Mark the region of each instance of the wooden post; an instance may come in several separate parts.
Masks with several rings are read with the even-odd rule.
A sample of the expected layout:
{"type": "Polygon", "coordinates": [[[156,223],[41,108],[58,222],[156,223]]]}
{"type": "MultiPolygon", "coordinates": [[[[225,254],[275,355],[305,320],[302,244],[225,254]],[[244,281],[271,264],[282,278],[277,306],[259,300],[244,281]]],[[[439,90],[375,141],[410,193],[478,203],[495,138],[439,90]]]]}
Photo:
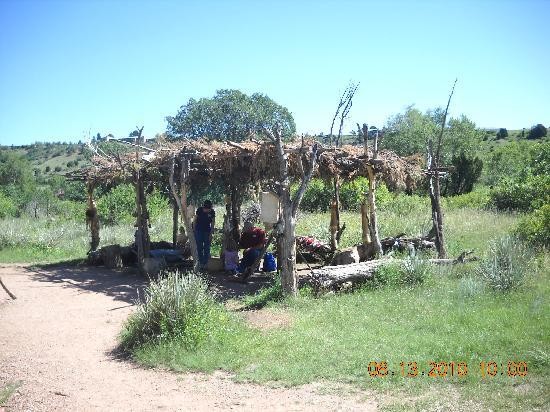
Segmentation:
{"type": "Polygon", "coordinates": [[[96,204],[93,198],[93,194],[95,186],[91,181],[87,181],[87,200],[86,221],[86,225],[90,230],[91,236],[90,249],[88,253],[96,250],[99,245],[100,241],[99,231],[100,227],[96,204]]]}
{"type": "Polygon", "coordinates": [[[172,193],[177,203],[189,242],[194,265],[194,270],[199,272],[199,262],[197,246],[192,224],[193,217],[189,215],[187,200],[187,180],[189,176],[190,164],[190,159],[186,157],[180,158],[180,169],[179,192],[178,196],[178,188],[176,185],[174,177],[176,159],[174,155],[172,161],[172,165],[169,177],[169,181],[172,193]]]}
{"type": "Polygon", "coordinates": [[[234,234],[232,223],[232,215],[231,198],[231,194],[225,196],[225,207],[226,211],[223,217],[223,249],[222,254],[225,250],[234,251],[238,249],[238,240],[235,239],[234,234]]]}
{"type": "Polygon", "coordinates": [[[438,137],[436,149],[434,155],[432,138],[428,139],[428,173],[430,181],[430,186],[429,191],[431,203],[433,227],[432,230],[435,235],[435,241],[438,252],[438,257],[442,259],[446,258],[446,252],[444,239],[443,220],[443,214],[440,199],[440,175],[441,177],[440,163],[442,140],[445,128],[448,111],[451,99],[453,95],[457,80],[455,80],[448,101],[441,124],[441,128],[438,137]]]}
{"type": "Polygon", "coordinates": [[[331,202],[330,209],[331,215],[329,231],[330,231],[330,247],[332,251],[337,251],[338,247],[337,235],[339,227],[338,216],[338,205],[335,197],[331,202]]]}
{"type": "Polygon", "coordinates": [[[150,241],[148,230],[149,218],[146,206],[146,199],[143,180],[138,165],[138,169],[135,173],[134,179],[136,196],[136,242],[138,262],[138,267],[143,273],[144,267],[145,258],[149,257],[150,241]]]}
{"type": "Polygon", "coordinates": [[[296,218],[300,203],[313,174],[316,163],[318,151],[318,145],[314,144],[310,153],[308,172],[303,174],[300,186],[295,194],[291,198],[290,181],[288,173],[288,155],[285,154],[281,136],[281,130],[279,125],[274,131],[266,130],[266,131],[275,144],[279,169],[278,184],[278,193],[282,208],[281,219],[277,225],[278,239],[278,260],[282,287],[284,295],[296,295],[297,291],[296,260],[296,245],[295,236],[296,218]]]}
{"type": "Polygon", "coordinates": [[[178,239],[179,227],[179,210],[177,202],[172,195],[171,201],[173,210],[172,221],[172,229],[173,247],[175,250],[178,239]]]}
{"type": "Polygon", "coordinates": [[[367,199],[363,199],[363,201],[361,205],[361,211],[362,233],[362,241],[364,245],[367,245],[371,243],[370,230],[369,215],[368,217],[369,212],[368,203],[367,204],[367,199]]]}
{"type": "Polygon", "coordinates": [[[241,217],[241,209],[243,198],[243,186],[236,184],[231,184],[231,190],[230,194],[231,204],[231,218],[232,234],[234,241],[238,244],[240,239],[241,217]]]}
{"type": "MultiPolygon", "coordinates": [[[[376,208],[376,200],[375,196],[376,188],[376,182],[374,168],[368,157],[368,146],[367,142],[368,138],[368,125],[363,123],[362,133],[363,135],[366,164],[369,182],[368,197],[367,195],[369,214],[369,230],[370,236],[373,246],[375,257],[382,255],[383,251],[378,231],[376,208]]],[[[377,159],[378,150],[377,143],[377,136],[375,136],[374,143],[373,160],[377,159]]]]}

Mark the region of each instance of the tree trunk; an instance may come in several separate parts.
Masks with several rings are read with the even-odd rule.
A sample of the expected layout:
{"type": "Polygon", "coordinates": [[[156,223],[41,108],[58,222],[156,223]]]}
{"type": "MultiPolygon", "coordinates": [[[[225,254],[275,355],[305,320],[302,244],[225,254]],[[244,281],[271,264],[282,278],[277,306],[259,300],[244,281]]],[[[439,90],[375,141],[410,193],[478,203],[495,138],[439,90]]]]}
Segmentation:
{"type": "Polygon", "coordinates": [[[178,189],[175,183],[174,175],[175,169],[175,156],[172,162],[172,166],[169,178],[169,180],[173,195],[177,202],[184,225],[187,237],[188,237],[193,261],[194,270],[199,271],[199,262],[197,246],[192,224],[193,216],[189,216],[187,200],[187,179],[189,175],[190,163],[189,158],[182,158],[180,162],[179,196],[178,193],[178,189]]]}
{"type": "Polygon", "coordinates": [[[172,229],[173,247],[175,250],[177,244],[179,229],[179,210],[177,202],[172,196],[171,202],[172,202],[173,213],[172,218],[172,229]]]}
{"type": "Polygon", "coordinates": [[[443,230],[443,218],[440,199],[439,177],[437,174],[434,176],[430,176],[430,189],[429,191],[431,203],[433,227],[433,231],[435,235],[435,242],[438,253],[438,257],[442,259],[446,258],[446,254],[443,230]]]}
{"type": "Polygon", "coordinates": [[[94,185],[88,181],[87,186],[87,193],[88,195],[87,200],[86,221],[87,227],[91,228],[90,229],[91,237],[90,247],[90,251],[96,251],[98,247],[100,242],[99,229],[99,221],[96,204],[93,198],[94,185]]]}
{"type": "Polygon", "coordinates": [[[242,186],[231,184],[231,219],[232,233],[233,239],[238,245],[240,238],[241,216],[241,209],[243,198],[243,193],[242,186]]]}
{"type": "Polygon", "coordinates": [[[142,273],[144,270],[144,259],[148,257],[149,255],[150,242],[148,230],[148,213],[146,207],[146,200],[143,181],[138,170],[135,177],[136,207],[136,243],[138,262],[138,268],[142,273]]]}
{"type": "Polygon", "coordinates": [[[369,229],[371,240],[373,244],[375,256],[378,257],[383,253],[378,230],[377,222],[376,207],[375,196],[376,184],[373,166],[369,165],[368,164],[367,169],[369,177],[369,190],[368,194],[369,212],[370,216],[369,217],[369,229]]]}
{"type": "Polygon", "coordinates": [[[337,235],[339,226],[338,218],[337,205],[336,199],[333,199],[330,206],[331,215],[329,231],[330,231],[330,246],[332,251],[337,251],[338,247],[337,235]]]}
{"type": "Polygon", "coordinates": [[[368,204],[366,199],[364,199],[361,205],[361,211],[362,233],[362,241],[364,245],[367,245],[371,243],[370,231],[369,212],[368,204]]]}
{"type": "Polygon", "coordinates": [[[282,215],[284,223],[282,234],[279,244],[280,245],[279,256],[279,269],[281,273],[281,282],[283,291],[285,295],[296,295],[297,291],[296,260],[295,225],[295,219],[292,215],[292,205],[289,192],[286,190],[281,199],[282,205],[282,215]]]}

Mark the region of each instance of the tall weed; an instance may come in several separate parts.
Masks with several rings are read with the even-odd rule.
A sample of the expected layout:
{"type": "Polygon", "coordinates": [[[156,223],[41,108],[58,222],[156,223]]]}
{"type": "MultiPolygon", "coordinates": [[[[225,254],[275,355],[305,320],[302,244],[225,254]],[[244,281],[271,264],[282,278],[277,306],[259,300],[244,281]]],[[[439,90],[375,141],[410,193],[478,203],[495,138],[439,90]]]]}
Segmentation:
{"type": "Polygon", "coordinates": [[[195,349],[210,336],[224,319],[223,313],[208,290],[208,285],[199,275],[192,273],[181,273],[177,272],[167,272],[157,280],[150,283],[144,293],[144,302],[138,303],[136,311],[127,319],[121,334],[121,344],[123,349],[129,350],[157,340],[165,340],[176,339],[189,349],[195,349]]]}
{"type": "Polygon", "coordinates": [[[506,292],[519,286],[522,285],[528,273],[534,268],[532,255],[526,247],[519,241],[515,238],[510,236],[504,236],[491,242],[486,256],[480,263],[478,271],[481,276],[494,291],[506,292]]]}

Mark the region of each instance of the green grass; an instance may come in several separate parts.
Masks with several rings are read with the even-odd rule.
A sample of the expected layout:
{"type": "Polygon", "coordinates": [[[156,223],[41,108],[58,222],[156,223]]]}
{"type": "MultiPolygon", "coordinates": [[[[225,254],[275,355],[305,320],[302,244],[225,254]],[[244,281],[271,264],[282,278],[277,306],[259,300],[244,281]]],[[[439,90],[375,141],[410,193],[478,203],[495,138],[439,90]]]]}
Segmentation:
{"type": "MultiPolygon", "coordinates": [[[[289,327],[281,329],[259,330],[250,327],[237,316],[199,349],[190,351],[175,339],[141,347],[134,352],[136,361],[149,366],[163,366],[179,371],[213,371],[219,369],[231,371],[237,380],[295,385],[316,381],[349,383],[360,388],[374,391],[385,409],[394,410],[456,409],[458,404],[474,408],[504,410],[512,403],[524,411],[547,407],[550,358],[550,326],[548,254],[541,254],[536,271],[530,273],[522,286],[507,293],[494,293],[478,275],[473,265],[439,269],[422,284],[412,288],[395,286],[362,289],[351,293],[314,298],[307,294],[299,298],[279,301],[276,286],[243,300],[250,307],[268,305],[269,310],[285,311],[292,321],[289,327]],[[482,378],[479,365],[481,361],[505,364],[509,361],[526,361],[529,368],[526,378],[500,376],[482,378]],[[435,378],[426,376],[430,370],[429,361],[466,362],[470,370],[466,377],[435,378]],[[386,361],[393,376],[373,377],[368,370],[370,361],[386,361]],[[420,371],[426,373],[415,378],[402,378],[400,362],[417,362],[420,371]],[[441,392],[451,397],[442,399],[441,392]]],[[[483,255],[490,240],[508,233],[517,222],[517,216],[463,207],[451,207],[446,210],[446,230],[449,254],[455,256],[466,249],[475,248],[478,255],[483,255]]],[[[429,228],[429,205],[426,199],[409,200],[381,209],[379,217],[382,237],[402,232],[413,235],[426,233],[429,228]]],[[[328,214],[302,213],[298,225],[298,233],[311,234],[326,241],[328,237],[328,214]]],[[[347,246],[360,241],[361,229],[357,213],[344,212],[341,219],[348,225],[341,244],[347,246]]]]}
{"type": "Polygon", "coordinates": [[[414,288],[385,288],[319,298],[301,298],[274,305],[287,311],[293,320],[290,328],[265,331],[255,330],[238,321],[218,334],[214,339],[195,351],[189,351],[175,340],[137,349],[134,357],[144,365],[155,366],[162,365],[179,371],[224,369],[236,373],[236,379],[263,382],[279,381],[283,384],[294,385],[315,381],[334,381],[351,383],[361,388],[383,391],[402,389],[410,393],[430,391],[434,384],[441,389],[449,388],[457,391],[460,400],[477,400],[478,404],[487,407],[494,401],[503,405],[515,397],[527,409],[538,407],[543,399],[545,385],[549,385],[550,347],[550,309],[547,301],[550,277],[547,272],[533,274],[525,287],[506,294],[498,294],[483,290],[473,295],[461,285],[461,280],[452,273],[439,273],[423,286],[414,288]],[[423,376],[404,378],[400,376],[400,363],[404,362],[418,362],[419,370],[429,373],[429,361],[466,362],[470,371],[465,378],[452,377],[438,378],[423,376]],[[530,370],[526,378],[499,376],[483,379],[479,370],[480,361],[503,363],[510,361],[526,361],[530,370]],[[369,361],[386,362],[396,376],[371,377],[368,369],[369,361]],[[516,390],[517,384],[530,389],[523,394],[516,390]]]}
{"type": "MultiPolygon", "coordinates": [[[[375,391],[385,409],[394,410],[453,408],[458,403],[476,408],[505,409],[510,403],[523,410],[548,407],[549,365],[550,361],[549,256],[547,252],[539,255],[537,269],[528,276],[522,286],[507,293],[497,293],[488,288],[471,265],[441,269],[414,288],[398,287],[365,288],[351,293],[313,298],[310,293],[296,299],[277,301],[277,287],[245,300],[244,305],[259,306],[268,305],[269,310],[284,311],[292,321],[287,328],[260,330],[252,328],[235,314],[196,350],[189,350],[179,340],[167,339],[140,347],[133,353],[137,362],[152,366],[162,365],[179,371],[224,369],[234,373],[236,379],[294,385],[315,381],[342,382],[375,391]],[[400,375],[400,362],[417,362],[421,371],[428,372],[430,361],[467,362],[470,369],[466,377],[433,378],[425,376],[404,379],[400,375]],[[526,378],[499,376],[482,379],[478,370],[480,361],[526,361],[530,369],[526,378]],[[387,362],[394,376],[371,377],[368,367],[370,361],[387,362]],[[440,391],[453,396],[443,400],[440,391]]],[[[51,261],[85,257],[90,236],[83,222],[23,219],[5,219],[0,222],[0,261],[51,261]]],[[[459,199],[445,206],[445,231],[449,256],[456,256],[464,250],[474,248],[477,255],[483,255],[490,240],[510,232],[517,223],[517,216],[466,207],[459,199]]],[[[380,232],[382,237],[404,232],[410,235],[423,235],[430,229],[430,206],[427,198],[399,196],[395,201],[379,207],[380,232]]],[[[296,231],[328,241],[329,214],[301,213],[296,231]]],[[[344,212],[340,215],[347,226],[341,241],[342,248],[361,241],[361,226],[358,212],[344,212]]],[[[101,245],[116,243],[129,244],[133,239],[133,227],[129,225],[101,228],[101,245]]],[[[171,218],[168,212],[152,224],[150,231],[152,240],[171,240],[171,218]]]]}
{"type": "Polygon", "coordinates": [[[22,382],[18,381],[14,382],[8,383],[7,384],[0,387],[0,406],[1,406],[5,405],[16,390],[21,386],[22,382]]]}

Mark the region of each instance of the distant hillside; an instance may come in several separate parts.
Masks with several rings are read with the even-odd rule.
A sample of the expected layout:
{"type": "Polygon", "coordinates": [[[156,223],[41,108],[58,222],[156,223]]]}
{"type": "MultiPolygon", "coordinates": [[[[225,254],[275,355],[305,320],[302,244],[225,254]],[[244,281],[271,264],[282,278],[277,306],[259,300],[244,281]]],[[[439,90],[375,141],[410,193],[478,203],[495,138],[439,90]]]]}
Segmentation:
{"type": "Polygon", "coordinates": [[[43,143],[39,142],[30,145],[16,146],[0,146],[1,150],[11,150],[27,158],[31,164],[36,174],[48,175],[55,174],[61,174],[90,165],[88,152],[85,145],[77,143],[63,143],[59,142],[51,143],[43,143]]]}

